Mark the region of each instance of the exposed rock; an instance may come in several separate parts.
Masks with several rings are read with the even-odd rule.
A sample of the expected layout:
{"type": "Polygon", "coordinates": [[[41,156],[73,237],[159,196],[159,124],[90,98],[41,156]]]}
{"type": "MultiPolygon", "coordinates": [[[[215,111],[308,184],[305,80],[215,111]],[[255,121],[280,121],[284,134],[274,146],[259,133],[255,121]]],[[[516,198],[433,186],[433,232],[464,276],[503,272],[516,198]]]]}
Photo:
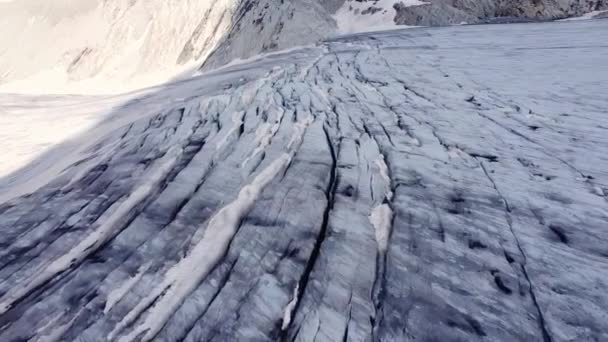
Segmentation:
{"type": "Polygon", "coordinates": [[[332,9],[337,7],[336,1],[302,0],[283,1],[269,0],[243,0],[238,7],[232,20],[231,30],[227,32],[218,46],[204,64],[202,68],[208,70],[224,64],[234,59],[244,59],[261,53],[289,48],[296,46],[315,43],[331,35],[336,32],[335,22],[331,17],[332,9]]]}

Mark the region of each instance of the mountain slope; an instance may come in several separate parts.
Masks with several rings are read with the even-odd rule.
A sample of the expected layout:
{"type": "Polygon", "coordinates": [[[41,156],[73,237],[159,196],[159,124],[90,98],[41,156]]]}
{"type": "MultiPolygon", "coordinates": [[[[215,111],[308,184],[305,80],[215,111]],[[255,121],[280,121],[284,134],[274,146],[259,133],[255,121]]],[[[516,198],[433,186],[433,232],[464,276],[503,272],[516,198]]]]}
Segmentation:
{"type": "Polygon", "coordinates": [[[234,11],[238,4],[238,0],[186,0],[140,1],[59,0],[50,2],[34,0],[19,0],[5,4],[0,3],[0,17],[3,23],[3,29],[0,33],[0,83],[11,83],[10,87],[0,87],[6,91],[44,92],[73,91],[84,90],[88,92],[118,92],[165,81],[187,66],[198,66],[215,47],[229,29],[234,11]]]}
{"type": "Polygon", "coordinates": [[[332,9],[336,7],[332,1],[306,0],[280,1],[272,0],[246,0],[241,2],[234,17],[232,28],[224,37],[218,47],[204,64],[203,68],[208,70],[224,64],[228,61],[250,57],[261,53],[289,48],[296,46],[314,43],[335,33],[337,28],[332,16],[332,9]]]}
{"type": "Polygon", "coordinates": [[[115,93],[163,82],[186,71],[192,72],[205,63],[209,54],[214,53],[206,67],[223,65],[235,59],[246,58],[263,52],[313,43],[336,32],[336,27],[331,16],[331,1],[299,0],[289,2],[238,0],[145,0],[124,1],[120,0],[60,0],[49,2],[34,0],[19,0],[0,4],[0,19],[6,28],[0,31],[0,91],[33,93],[58,92],[115,93]]]}
{"type": "Polygon", "coordinates": [[[396,25],[420,25],[429,26],[507,20],[545,20],[576,16],[608,8],[606,0],[480,0],[402,0],[361,1],[329,0],[135,0],[131,1],[115,0],[16,0],[0,3],[0,21],[4,24],[0,34],[0,92],[41,93],[118,93],[164,82],[169,79],[191,74],[197,69],[210,70],[235,60],[247,58],[261,53],[314,43],[336,34],[390,28],[396,25]]]}
{"type": "MultiPolygon", "coordinates": [[[[78,140],[63,172],[39,190],[0,205],[0,341],[311,341],[607,341],[608,275],[607,249],[608,141],[606,116],[608,79],[606,21],[514,25],[469,26],[405,30],[345,36],[310,47],[275,54],[163,87],[125,104],[91,132],[105,132],[97,139],[78,140]]],[[[16,184],[0,183],[4,191],[16,184]]]]}

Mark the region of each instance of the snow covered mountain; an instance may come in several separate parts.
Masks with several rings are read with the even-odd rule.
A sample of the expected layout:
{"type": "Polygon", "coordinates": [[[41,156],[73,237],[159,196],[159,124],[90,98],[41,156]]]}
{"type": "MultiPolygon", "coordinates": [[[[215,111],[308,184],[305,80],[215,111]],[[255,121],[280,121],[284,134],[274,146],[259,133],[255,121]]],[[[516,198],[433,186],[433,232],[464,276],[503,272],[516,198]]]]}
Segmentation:
{"type": "MultiPolygon", "coordinates": [[[[51,149],[47,154],[0,181],[0,341],[538,341],[608,341],[608,158],[608,70],[607,21],[586,21],[416,29],[346,35],[314,45],[266,55],[173,83],[121,97],[0,97],[0,110],[7,108],[27,119],[28,105],[65,114],[108,104],[114,107],[93,128],[51,149]]],[[[237,36],[217,42],[226,55],[239,54],[237,36]]],[[[274,27],[291,15],[290,9],[310,3],[286,4],[274,27]]],[[[245,19],[270,13],[236,9],[245,19]]],[[[276,30],[265,27],[259,31],[274,38],[276,30]]]]}
{"type": "Polygon", "coordinates": [[[575,16],[608,8],[606,0],[430,0],[426,1],[418,0],[293,0],[289,1],[265,0],[57,0],[50,1],[29,0],[0,1],[0,92],[39,93],[118,93],[164,82],[169,79],[191,74],[202,65],[204,70],[210,70],[234,60],[243,59],[262,53],[313,43],[336,34],[391,28],[397,25],[439,25],[483,22],[497,17],[547,19],[575,16]]]}
{"type": "Polygon", "coordinates": [[[100,93],[118,93],[123,91],[166,81],[180,73],[198,69],[213,51],[213,57],[205,66],[221,66],[232,60],[246,58],[262,52],[313,43],[336,32],[336,26],[331,16],[332,1],[307,0],[283,1],[264,0],[260,1],[242,0],[63,0],[46,1],[32,0],[17,0],[8,2],[0,2],[0,18],[3,28],[0,32],[0,92],[43,93],[47,92],[100,93]]]}
{"type": "Polygon", "coordinates": [[[336,24],[331,14],[341,0],[297,0],[287,1],[265,0],[242,0],[237,8],[230,31],[226,34],[217,48],[202,67],[207,70],[212,69],[234,59],[244,59],[262,53],[315,43],[324,38],[337,33],[336,24]]]}
{"type": "Polygon", "coordinates": [[[0,87],[0,90],[32,92],[43,90],[67,91],[79,93],[78,89],[93,93],[102,91],[118,92],[122,90],[165,81],[179,71],[202,61],[213,49],[230,27],[237,1],[231,0],[142,0],[138,1],[62,0],[45,1],[33,0],[18,0],[0,4],[0,18],[3,27],[0,31],[0,83],[12,83],[10,87],[0,87]]]}

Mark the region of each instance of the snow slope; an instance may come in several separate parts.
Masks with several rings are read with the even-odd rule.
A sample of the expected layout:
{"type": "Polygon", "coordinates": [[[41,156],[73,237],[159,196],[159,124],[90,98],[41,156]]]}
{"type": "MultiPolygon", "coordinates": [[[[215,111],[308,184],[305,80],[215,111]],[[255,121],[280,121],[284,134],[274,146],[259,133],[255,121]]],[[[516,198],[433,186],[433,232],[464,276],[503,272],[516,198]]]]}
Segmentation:
{"type": "Polygon", "coordinates": [[[229,29],[238,0],[136,0],[132,1],[114,0],[56,0],[50,1],[28,0],[18,0],[7,3],[0,3],[0,19],[2,26],[0,33],[0,92],[43,93],[51,92],[94,93],[116,93],[165,81],[186,70],[198,67],[229,29]]]}
{"type": "Polygon", "coordinates": [[[175,77],[187,77],[204,64],[207,70],[216,68],[237,59],[244,59],[263,53],[313,43],[336,32],[336,26],[331,15],[340,1],[296,0],[287,2],[238,0],[108,0],[60,0],[54,1],[19,0],[0,4],[0,20],[4,24],[0,35],[0,92],[35,93],[72,93],[83,94],[118,93],[164,82],[175,77]]]}
{"type": "Polygon", "coordinates": [[[314,43],[336,34],[388,29],[397,25],[426,26],[483,22],[497,20],[521,20],[565,18],[608,8],[606,0],[465,0],[461,1],[443,0],[297,0],[285,1],[263,0],[112,0],[18,0],[0,2],[0,93],[46,94],[51,93],[92,94],[115,94],[189,76],[197,69],[211,70],[235,60],[248,58],[263,53],[314,43]]]}
{"type": "MultiPolygon", "coordinates": [[[[584,21],[399,30],[341,36],[318,45],[276,53],[146,91],[117,107],[96,126],[61,147],[53,163],[29,167],[0,180],[0,203],[0,341],[370,341],[608,341],[608,249],[608,158],[608,97],[608,49],[605,42],[608,21],[584,21]],[[31,194],[18,196],[25,185],[31,194]]],[[[54,100],[70,102],[77,108],[78,97],[54,100]]],[[[3,98],[18,109],[21,100],[3,98]]],[[[92,99],[81,99],[83,113],[92,99]]]]}
{"type": "Polygon", "coordinates": [[[0,177],[4,177],[33,161],[42,154],[52,147],[79,134],[86,132],[100,122],[106,114],[111,112],[118,105],[124,103],[126,96],[107,98],[96,96],[30,96],[0,95],[0,143],[4,146],[0,168],[0,177]]]}

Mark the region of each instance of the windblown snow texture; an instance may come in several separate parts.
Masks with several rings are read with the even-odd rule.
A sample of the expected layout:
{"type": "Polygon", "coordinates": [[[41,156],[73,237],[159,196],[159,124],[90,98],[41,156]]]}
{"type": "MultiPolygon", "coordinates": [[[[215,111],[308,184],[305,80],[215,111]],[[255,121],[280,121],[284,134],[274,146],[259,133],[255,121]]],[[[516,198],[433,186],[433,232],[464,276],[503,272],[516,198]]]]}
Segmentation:
{"type": "Polygon", "coordinates": [[[271,55],[171,85],[130,102],[107,120],[134,118],[82,148],[78,161],[38,191],[0,204],[0,341],[473,341],[608,341],[608,158],[608,48],[605,43],[606,21],[580,21],[565,23],[453,27],[446,29],[418,29],[343,36],[315,46],[271,55]]]}

